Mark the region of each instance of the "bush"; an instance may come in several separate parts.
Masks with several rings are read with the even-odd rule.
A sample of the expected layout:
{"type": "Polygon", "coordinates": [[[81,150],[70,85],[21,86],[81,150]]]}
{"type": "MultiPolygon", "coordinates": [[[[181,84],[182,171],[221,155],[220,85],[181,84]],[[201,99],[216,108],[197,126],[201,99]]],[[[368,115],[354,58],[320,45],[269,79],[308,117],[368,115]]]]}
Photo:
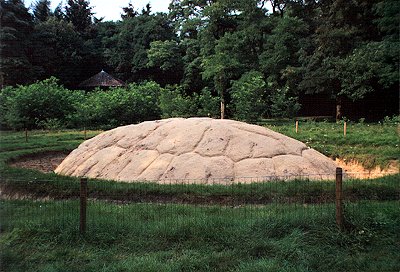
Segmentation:
{"type": "Polygon", "coordinates": [[[76,114],[70,117],[72,123],[76,126],[84,126],[96,128],[102,128],[106,129],[118,126],[141,122],[142,121],[158,119],[160,116],[160,111],[158,105],[158,99],[161,88],[156,82],[148,82],[141,85],[131,84],[125,88],[119,87],[105,91],[98,89],[87,94],[86,100],[84,100],[76,106],[76,114]]]}
{"type": "Polygon", "coordinates": [[[86,94],[82,91],[71,91],[59,85],[57,79],[52,78],[26,86],[8,87],[0,91],[0,123],[2,128],[21,129],[25,127],[30,129],[41,128],[54,130],[66,127],[77,128],[81,127],[109,129],[113,127],[151,120],[159,119],[161,115],[165,117],[218,116],[219,99],[212,96],[208,89],[204,89],[200,94],[196,94],[191,97],[183,95],[183,88],[175,86],[164,89],[154,82],[148,82],[141,84],[131,84],[124,88],[120,87],[103,90],[97,89],[86,94]]]}
{"type": "Polygon", "coordinates": [[[167,88],[161,91],[159,101],[159,106],[161,110],[161,115],[163,118],[178,117],[187,117],[196,116],[198,108],[196,101],[190,97],[184,95],[183,87],[174,85],[175,86],[167,86],[167,88]]]}
{"type": "Polygon", "coordinates": [[[198,116],[213,117],[219,117],[220,115],[220,99],[221,98],[212,96],[211,92],[208,88],[204,88],[199,95],[195,94],[195,99],[197,103],[198,107],[197,114],[198,116]]]}
{"type": "Polygon", "coordinates": [[[241,78],[232,84],[232,100],[234,112],[234,118],[245,121],[255,121],[263,114],[265,106],[265,101],[263,100],[263,96],[265,92],[266,86],[262,73],[255,71],[250,71],[250,72],[243,74],[241,78]]]}
{"type": "Polygon", "coordinates": [[[393,115],[392,117],[386,116],[384,118],[382,124],[385,125],[398,125],[400,122],[400,115],[393,115]]]}
{"type": "Polygon", "coordinates": [[[272,117],[286,117],[290,118],[296,116],[297,112],[299,111],[301,106],[298,102],[298,98],[296,97],[291,97],[289,93],[289,89],[290,88],[287,87],[280,89],[275,89],[269,97],[270,106],[269,110],[272,117]]]}
{"type": "Polygon", "coordinates": [[[184,118],[197,116],[208,117],[219,117],[219,97],[214,97],[211,93],[207,87],[203,89],[200,94],[195,93],[191,96],[184,95],[184,86],[174,86],[169,86],[161,92],[159,102],[159,106],[161,110],[163,118],[180,117],[184,117],[184,118]]]}
{"type": "Polygon", "coordinates": [[[52,78],[37,82],[31,85],[14,87],[8,87],[2,90],[0,96],[0,103],[1,125],[5,128],[20,129],[25,127],[31,129],[41,126],[50,120],[57,120],[57,126],[67,126],[65,117],[75,111],[74,105],[79,101],[81,101],[85,98],[83,92],[77,91],[71,91],[58,84],[58,80],[52,76],[52,78]]]}

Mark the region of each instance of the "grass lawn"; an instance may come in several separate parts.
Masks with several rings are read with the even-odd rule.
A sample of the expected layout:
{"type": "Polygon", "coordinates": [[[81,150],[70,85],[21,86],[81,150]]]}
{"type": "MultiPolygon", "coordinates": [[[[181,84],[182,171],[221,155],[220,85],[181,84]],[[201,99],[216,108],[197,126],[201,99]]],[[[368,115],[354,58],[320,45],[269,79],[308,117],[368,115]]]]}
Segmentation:
{"type": "Polygon", "coordinates": [[[311,147],[332,158],[339,158],[348,161],[355,160],[362,164],[365,168],[372,168],[377,166],[386,167],[395,160],[397,160],[397,166],[400,158],[400,149],[399,124],[395,123],[384,124],[372,123],[360,123],[348,122],[346,137],[343,134],[343,123],[299,121],[299,129],[297,134],[295,131],[295,121],[270,121],[266,120],[261,124],[273,130],[301,141],[311,147]]]}
{"type": "Polygon", "coordinates": [[[2,219],[7,218],[1,227],[2,234],[0,239],[2,267],[3,271],[266,271],[398,271],[400,267],[399,251],[400,247],[400,211],[398,202],[369,202],[360,204],[347,214],[348,229],[343,232],[338,231],[334,223],[334,209],[322,209],[329,212],[320,212],[321,207],[310,206],[306,214],[303,209],[294,210],[283,206],[279,209],[271,211],[268,207],[260,208],[250,217],[245,217],[247,208],[231,209],[222,209],[218,207],[197,207],[190,205],[182,205],[132,204],[121,207],[115,204],[89,205],[89,214],[96,214],[100,208],[103,213],[107,210],[107,215],[89,222],[87,234],[83,236],[78,233],[76,216],[65,214],[59,210],[61,204],[65,210],[78,209],[78,201],[66,201],[62,204],[56,202],[2,201],[0,210],[2,219]],[[41,213],[31,213],[40,207],[41,213]],[[3,214],[12,209],[12,214],[3,214]],[[31,219],[27,225],[26,218],[31,219]]]}
{"type": "MultiPolygon", "coordinates": [[[[356,201],[346,205],[346,230],[342,232],[337,230],[334,219],[333,184],[329,182],[314,182],[299,180],[288,183],[277,183],[253,185],[215,186],[136,184],[117,184],[106,181],[90,180],[89,194],[100,200],[90,202],[88,208],[89,221],[86,235],[80,235],[77,228],[79,206],[77,198],[79,193],[77,179],[42,173],[32,170],[11,168],[6,164],[7,160],[26,154],[53,150],[62,151],[72,150],[83,141],[83,131],[45,132],[29,132],[29,139],[26,143],[24,132],[0,132],[0,184],[7,193],[29,194],[43,200],[17,200],[1,199],[0,204],[0,271],[400,271],[400,238],[399,175],[372,180],[351,180],[344,182],[346,200],[356,201]],[[150,203],[162,199],[165,204],[145,203],[136,203],[143,199],[150,203]],[[118,202],[129,199],[129,204],[118,202]]],[[[277,131],[298,139],[327,155],[344,159],[357,159],[367,167],[384,166],[399,158],[399,140],[396,124],[383,125],[375,124],[349,124],[347,136],[343,137],[341,125],[333,123],[300,122],[300,133],[294,133],[294,122],[268,122],[264,125],[277,131]]],[[[96,135],[100,131],[90,131],[88,137],[96,135]]]]}

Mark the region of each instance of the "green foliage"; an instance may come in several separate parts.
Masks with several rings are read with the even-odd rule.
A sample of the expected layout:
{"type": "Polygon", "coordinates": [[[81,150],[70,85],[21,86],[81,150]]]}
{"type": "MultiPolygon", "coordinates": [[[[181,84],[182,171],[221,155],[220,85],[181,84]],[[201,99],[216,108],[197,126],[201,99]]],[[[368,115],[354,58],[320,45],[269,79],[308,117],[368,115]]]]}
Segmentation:
{"type": "Polygon", "coordinates": [[[353,50],[353,52],[343,59],[338,62],[339,77],[341,81],[341,86],[342,90],[338,93],[341,95],[345,95],[354,100],[362,99],[367,93],[374,91],[374,86],[377,82],[384,88],[388,88],[399,81],[397,76],[398,68],[392,64],[398,62],[400,52],[397,47],[400,43],[380,42],[371,42],[353,50]]]}
{"type": "Polygon", "coordinates": [[[245,74],[238,80],[233,82],[231,90],[232,102],[234,109],[234,117],[240,120],[249,121],[255,121],[260,118],[265,110],[265,101],[263,101],[263,97],[265,93],[266,89],[266,84],[263,77],[262,73],[256,71],[252,71],[245,74]]]}
{"type": "Polygon", "coordinates": [[[189,97],[184,95],[183,87],[178,86],[167,86],[167,88],[163,89],[160,94],[159,102],[159,106],[162,112],[161,116],[164,118],[177,117],[186,117],[195,116],[197,111],[197,106],[195,101],[189,97]]]}
{"type": "Polygon", "coordinates": [[[99,127],[108,128],[150,120],[158,119],[160,115],[160,111],[158,105],[158,98],[161,88],[156,82],[149,82],[139,85],[135,84],[131,84],[125,88],[113,88],[107,91],[97,90],[86,94],[81,91],[72,91],[60,86],[55,77],[26,86],[20,86],[16,88],[7,87],[3,89],[0,95],[0,101],[1,125],[6,128],[20,129],[25,127],[30,128],[39,128],[56,129],[64,127],[99,127]]]}
{"type": "Polygon", "coordinates": [[[269,103],[268,110],[271,116],[276,117],[288,117],[290,118],[296,116],[297,112],[299,111],[301,106],[298,102],[298,97],[290,95],[288,86],[281,89],[274,89],[268,99],[269,103]]]}
{"type": "Polygon", "coordinates": [[[299,59],[301,50],[309,43],[306,36],[308,33],[308,25],[303,20],[296,17],[286,16],[279,20],[278,20],[269,38],[264,46],[265,50],[260,54],[260,64],[262,68],[266,73],[276,77],[277,80],[281,79],[281,76],[287,67],[292,67],[299,66],[299,59]]]}
{"type": "Polygon", "coordinates": [[[30,37],[33,27],[33,19],[27,8],[24,5],[23,1],[19,0],[8,1],[2,0],[0,2],[1,9],[0,24],[0,78],[0,89],[4,86],[13,86],[17,84],[23,84],[32,81],[32,78],[35,78],[35,72],[30,61],[30,43],[30,37]]]}
{"type": "Polygon", "coordinates": [[[63,120],[62,120],[55,118],[51,118],[44,120],[40,121],[37,123],[37,127],[43,129],[52,131],[59,130],[65,128],[65,124],[63,124],[63,120]]]}
{"type": "Polygon", "coordinates": [[[384,117],[383,122],[384,125],[399,125],[400,123],[400,115],[395,115],[391,117],[387,116],[384,117]]]}
{"type": "Polygon", "coordinates": [[[219,97],[213,96],[208,88],[203,89],[200,94],[196,94],[196,93],[191,96],[186,95],[182,86],[169,86],[162,90],[160,95],[159,106],[161,110],[163,118],[178,117],[193,117],[197,116],[210,117],[219,117],[219,111],[220,101],[219,97]]]}
{"type": "Polygon", "coordinates": [[[93,56],[85,50],[89,46],[84,44],[84,41],[72,24],[62,20],[59,20],[53,17],[43,22],[36,24],[34,29],[32,45],[33,50],[32,63],[37,69],[37,73],[40,78],[48,78],[52,76],[59,78],[59,80],[68,86],[75,86],[81,81],[88,77],[87,70],[89,66],[87,59],[93,56]]]}
{"type": "MultiPolygon", "coordinates": [[[[0,35],[0,87],[27,84],[53,76],[58,77],[63,85],[74,88],[85,79],[104,68],[127,82],[157,81],[161,86],[181,84],[185,94],[195,99],[206,86],[219,96],[223,106],[231,110],[230,92],[233,83],[249,72],[255,71],[262,72],[270,90],[290,90],[288,97],[301,97],[305,94],[324,93],[320,96],[335,98],[339,106],[346,96],[354,101],[362,99],[372,92],[381,93],[388,98],[396,90],[399,82],[398,71],[400,51],[399,32],[399,0],[354,0],[350,1],[336,0],[306,1],[278,0],[271,1],[255,0],[248,1],[232,0],[207,1],[203,0],[171,0],[168,13],[152,13],[149,5],[139,13],[131,3],[122,9],[122,21],[104,23],[94,17],[93,10],[88,0],[67,0],[51,13],[48,0],[37,0],[33,7],[32,16],[22,0],[0,0],[2,8],[0,35]]],[[[337,117],[347,111],[338,107],[337,117]]],[[[380,118],[393,112],[386,112],[374,118],[380,118]]],[[[278,91],[270,92],[272,96],[279,96],[278,91]]]]}
{"type": "Polygon", "coordinates": [[[5,124],[9,127],[14,129],[29,128],[34,128],[52,120],[58,120],[63,122],[63,126],[67,125],[65,117],[75,111],[74,104],[83,100],[83,93],[78,91],[70,91],[59,85],[57,79],[51,78],[46,80],[37,82],[33,84],[25,86],[20,86],[13,88],[6,88],[2,90],[0,95],[1,101],[2,120],[2,125],[5,124]]]}
{"type": "Polygon", "coordinates": [[[33,8],[33,12],[34,18],[36,22],[43,22],[47,20],[52,14],[50,8],[50,1],[48,0],[37,0],[33,8]]]}
{"type": "Polygon", "coordinates": [[[148,61],[147,50],[149,50],[151,42],[156,41],[174,40],[174,35],[165,14],[160,13],[155,15],[143,15],[125,18],[123,21],[118,24],[118,32],[112,37],[113,45],[106,50],[104,54],[106,58],[107,64],[113,66],[120,75],[122,79],[134,81],[141,80],[152,79],[156,74],[158,75],[160,71],[159,69],[152,69],[148,67],[148,61]]]}
{"type": "Polygon", "coordinates": [[[219,117],[220,113],[220,101],[219,97],[213,96],[209,89],[208,88],[204,88],[199,95],[195,94],[194,93],[194,98],[197,102],[198,106],[197,116],[212,117],[214,118],[219,117]]]}
{"type": "Polygon", "coordinates": [[[173,72],[173,70],[177,70],[182,69],[182,57],[180,48],[176,41],[170,40],[165,41],[155,41],[150,43],[150,48],[148,51],[148,57],[149,61],[147,65],[150,67],[159,67],[161,70],[173,72]]]}
{"type": "Polygon", "coordinates": [[[65,8],[65,20],[73,24],[75,28],[78,32],[82,32],[87,31],[92,24],[92,7],[90,7],[89,1],[83,0],[68,0],[66,5],[65,8]]]}
{"type": "Polygon", "coordinates": [[[118,126],[141,122],[142,121],[158,119],[160,114],[159,109],[157,104],[159,95],[162,89],[157,83],[152,82],[148,82],[140,85],[136,84],[131,84],[124,88],[120,87],[114,88],[104,91],[98,89],[87,94],[86,99],[75,105],[76,109],[76,114],[70,117],[72,123],[78,126],[110,128],[118,126]]]}

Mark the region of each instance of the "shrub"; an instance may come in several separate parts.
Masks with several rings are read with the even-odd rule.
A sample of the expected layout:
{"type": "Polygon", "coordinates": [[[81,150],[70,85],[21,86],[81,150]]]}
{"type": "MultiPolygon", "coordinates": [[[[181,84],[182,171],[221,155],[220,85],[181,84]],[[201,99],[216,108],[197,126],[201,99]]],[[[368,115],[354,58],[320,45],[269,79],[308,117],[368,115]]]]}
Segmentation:
{"type": "Polygon", "coordinates": [[[384,118],[382,123],[384,124],[382,125],[398,125],[400,122],[400,115],[393,115],[392,117],[386,116],[384,118]]]}
{"type": "Polygon", "coordinates": [[[265,92],[266,86],[262,73],[255,71],[250,71],[250,72],[243,74],[239,80],[233,82],[232,87],[232,100],[234,112],[234,117],[237,119],[247,121],[255,121],[263,114],[265,106],[265,101],[263,100],[263,96],[265,92]]]}
{"type": "Polygon", "coordinates": [[[174,85],[175,86],[169,86],[161,91],[159,99],[159,106],[161,110],[161,114],[163,118],[178,117],[185,117],[196,116],[198,107],[195,99],[190,98],[192,97],[185,96],[183,91],[183,87],[174,85]]]}
{"type": "Polygon", "coordinates": [[[161,88],[156,82],[148,82],[140,85],[136,84],[129,84],[126,88],[120,87],[115,88],[105,91],[98,89],[87,94],[86,100],[76,105],[76,114],[70,117],[71,121],[77,126],[83,126],[101,128],[107,129],[113,127],[141,122],[142,121],[158,119],[160,116],[160,111],[158,105],[158,98],[161,88]]]}
{"type": "Polygon", "coordinates": [[[51,120],[58,120],[58,126],[66,126],[65,117],[75,111],[74,105],[77,101],[81,101],[85,98],[83,92],[66,90],[63,86],[58,84],[58,80],[52,76],[52,78],[37,82],[33,84],[25,86],[9,87],[2,90],[0,96],[0,109],[2,117],[1,123],[5,128],[20,129],[25,127],[30,128],[36,128],[51,120]]]}
{"type": "Polygon", "coordinates": [[[298,99],[299,98],[290,96],[288,87],[284,87],[286,88],[278,89],[274,90],[270,96],[269,97],[270,106],[269,109],[271,116],[276,117],[294,117],[300,109],[301,105],[298,103],[298,99]]]}
{"type": "Polygon", "coordinates": [[[212,96],[211,92],[208,88],[204,88],[198,96],[196,93],[195,97],[198,107],[197,115],[199,116],[212,117],[219,117],[220,113],[220,99],[221,98],[212,96]]]}

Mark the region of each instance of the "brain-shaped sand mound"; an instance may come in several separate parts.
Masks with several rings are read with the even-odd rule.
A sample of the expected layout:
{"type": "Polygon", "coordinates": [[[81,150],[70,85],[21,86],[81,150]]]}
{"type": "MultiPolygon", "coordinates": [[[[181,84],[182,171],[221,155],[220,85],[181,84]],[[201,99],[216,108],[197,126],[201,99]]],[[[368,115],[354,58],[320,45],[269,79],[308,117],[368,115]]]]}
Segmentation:
{"type": "Polygon", "coordinates": [[[140,181],[147,180],[163,182],[172,180],[189,179],[199,183],[211,183],[218,179],[238,180],[244,177],[262,177],[297,175],[314,175],[324,173],[334,173],[336,166],[333,161],[302,143],[298,141],[263,127],[248,124],[231,120],[219,120],[207,118],[193,118],[185,119],[178,118],[145,122],[139,124],[120,127],[103,133],[83,143],[69,155],[56,169],[56,173],[73,176],[81,176],[122,181],[140,181]]]}

